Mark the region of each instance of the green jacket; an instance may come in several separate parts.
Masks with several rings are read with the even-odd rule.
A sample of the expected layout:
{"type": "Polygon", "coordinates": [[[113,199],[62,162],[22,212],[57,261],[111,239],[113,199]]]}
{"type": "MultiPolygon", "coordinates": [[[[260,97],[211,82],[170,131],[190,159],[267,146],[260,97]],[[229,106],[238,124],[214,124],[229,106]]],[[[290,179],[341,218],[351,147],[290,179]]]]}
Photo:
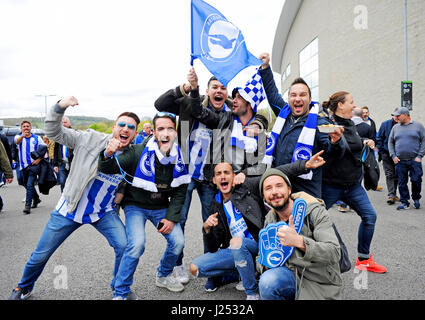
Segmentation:
{"type": "MultiPolygon", "coordinates": [[[[173,189],[170,185],[173,179],[173,165],[162,165],[155,156],[155,182],[159,192],[153,192],[147,191],[141,188],[137,188],[130,185],[127,186],[121,205],[124,207],[128,205],[134,205],[145,209],[154,210],[167,208],[166,219],[178,223],[180,220],[180,212],[185,200],[187,188],[187,184],[183,184],[173,189]]],[[[125,172],[131,175],[135,173],[139,160],[149,138],[146,138],[143,143],[131,146],[121,154],[117,156],[121,167],[125,172]]],[[[114,158],[108,158],[104,156],[104,150],[99,154],[99,171],[109,174],[113,174],[120,173],[120,168],[114,158]]],[[[127,177],[125,178],[131,182],[132,178],[127,177]]]]}
{"type": "MultiPolygon", "coordinates": [[[[298,289],[298,299],[303,300],[332,299],[341,299],[341,292],[342,280],[339,266],[340,254],[340,248],[339,243],[332,226],[332,222],[328,213],[322,200],[315,198],[304,192],[299,192],[291,195],[291,199],[303,198],[307,203],[307,209],[301,234],[303,236],[306,248],[305,252],[295,248],[291,257],[286,261],[285,266],[292,271],[296,280],[298,289]]],[[[279,222],[279,217],[272,209],[267,215],[265,219],[265,227],[269,224],[279,222]]],[[[257,259],[257,270],[261,273],[266,271],[265,267],[259,264],[257,259]]]]}
{"type": "Polygon", "coordinates": [[[13,172],[11,167],[10,164],[8,156],[6,152],[6,150],[2,142],[0,140],[0,171],[3,171],[6,179],[7,178],[8,179],[13,178],[13,172]]]}

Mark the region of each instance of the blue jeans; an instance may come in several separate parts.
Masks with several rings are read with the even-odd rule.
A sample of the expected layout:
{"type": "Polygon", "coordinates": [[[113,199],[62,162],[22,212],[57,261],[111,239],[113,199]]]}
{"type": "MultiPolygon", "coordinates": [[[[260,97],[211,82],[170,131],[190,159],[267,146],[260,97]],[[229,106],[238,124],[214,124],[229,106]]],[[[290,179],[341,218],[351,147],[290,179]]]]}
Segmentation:
{"type": "Polygon", "coordinates": [[[68,171],[65,166],[66,166],[65,163],[63,163],[58,165],[57,181],[61,188],[61,191],[62,193],[69,173],[69,169],[68,171]]]}
{"type": "MultiPolygon", "coordinates": [[[[32,291],[36,281],[41,274],[46,264],[51,256],[55,251],[64,241],[68,236],[82,225],[63,216],[55,210],[53,210],[39,241],[36,248],[31,255],[25,266],[22,278],[18,285],[21,288],[32,291]]],[[[114,289],[115,279],[123,253],[127,243],[124,225],[114,210],[106,213],[102,218],[92,224],[107,240],[110,246],[114,248],[115,254],[115,263],[113,273],[113,279],[111,283],[111,288],[114,289]]]]}
{"type": "Polygon", "coordinates": [[[294,275],[287,267],[283,266],[278,268],[269,269],[262,274],[260,278],[259,285],[260,296],[262,300],[294,300],[296,292],[296,285],[294,275]]]}
{"type": "Polygon", "coordinates": [[[344,188],[323,184],[322,187],[322,198],[326,204],[326,208],[329,209],[337,200],[341,200],[351,207],[361,218],[361,222],[358,231],[358,244],[357,249],[358,253],[358,257],[365,258],[369,258],[370,250],[370,246],[373,236],[377,217],[376,212],[373,207],[364,188],[362,186],[360,182],[352,186],[344,188]]]}
{"type": "MultiPolygon", "coordinates": [[[[116,280],[114,297],[119,296],[126,297],[130,291],[130,287],[133,283],[134,273],[137,267],[140,258],[144,252],[146,239],[145,228],[146,221],[150,220],[156,228],[161,219],[165,218],[167,209],[150,210],[142,208],[138,206],[129,205],[124,208],[128,243],[121,261],[116,280]]],[[[172,273],[178,257],[184,248],[184,236],[180,224],[175,223],[172,231],[168,234],[162,234],[167,241],[167,245],[159,266],[157,272],[157,277],[165,277],[172,273]]]]}
{"type": "Polygon", "coordinates": [[[418,162],[413,160],[402,160],[395,165],[395,170],[398,180],[398,184],[400,196],[400,201],[405,204],[408,204],[410,198],[408,184],[408,179],[410,175],[410,179],[412,188],[412,200],[419,200],[421,197],[421,188],[423,171],[421,162],[418,162]]]}
{"type": "MultiPolygon", "coordinates": [[[[188,186],[185,201],[180,214],[180,224],[184,234],[185,225],[187,220],[191,202],[192,198],[192,193],[195,188],[198,193],[200,200],[202,208],[202,221],[205,222],[208,218],[211,213],[210,208],[211,204],[216,192],[214,188],[208,184],[192,179],[188,186]]],[[[183,257],[183,250],[178,259],[177,264],[178,266],[182,265],[183,257]]],[[[206,245],[204,242],[204,252],[207,252],[206,245]]]]}
{"type": "Polygon", "coordinates": [[[32,202],[33,199],[38,201],[39,197],[39,196],[37,192],[36,193],[35,185],[37,178],[38,167],[34,166],[32,167],[28,167],[21,171],[23,176],[24,186],[26,190],[26,198],[25,202],[27,206],[28,205],[31,206],[32,202]]]}
{"type": "Polygon", "coordinates": [[[239,274],[240,276],[247,295],[252,295],[257,293],[258,287],[255,275],[255,269],[254,260],[258,253],[258,244],[254,239],[243,238],[241,248],[232,248],[220,249],[213,253],[208,252],[192,261],[193,264],[197,266],[198,270],[198,277],[204,277],[231,276],[239,274]]]}

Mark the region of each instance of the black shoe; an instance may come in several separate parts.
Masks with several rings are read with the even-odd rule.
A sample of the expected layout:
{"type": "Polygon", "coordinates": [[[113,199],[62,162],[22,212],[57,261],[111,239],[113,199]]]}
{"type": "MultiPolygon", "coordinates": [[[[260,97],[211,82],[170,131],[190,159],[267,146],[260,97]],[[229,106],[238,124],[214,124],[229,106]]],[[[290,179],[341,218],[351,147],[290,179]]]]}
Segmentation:
{"type": "Polygon", "coordinates": [[[24,290],[26,289],[22,289],[18,287],[13,290],[11,295],[9,298],[9,300],[26,300],[31,296],[31,292],[24,290]]]}
{"type": "Polygon", "coordinates": [[[395,197],[388,197],[387,202],[387,204],[391,205],[395,203],[395,197]]]}
{"type": "Polygon", "coordinates": [[[31,206],[26,204],[24,210],[22,211],[26,214],[29,214],[31,210],[31,206]]]}
{"type": "Polygon", "coordinates": [[[41,203],[41,199],[39,198],[37,199],[33,199],[31,208],[37,208],[38,204],[41,203]]]}

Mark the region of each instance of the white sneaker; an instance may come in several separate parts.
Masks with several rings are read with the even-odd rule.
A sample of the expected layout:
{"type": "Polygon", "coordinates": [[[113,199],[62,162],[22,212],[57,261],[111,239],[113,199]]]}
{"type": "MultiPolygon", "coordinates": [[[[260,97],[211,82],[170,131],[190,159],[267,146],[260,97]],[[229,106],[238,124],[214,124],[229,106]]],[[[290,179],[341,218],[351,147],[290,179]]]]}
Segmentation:
{"type": "Polygon", "coordinates": [[[183,263],[182,265],[174,267],[175,277],[179,282],[183,284],[187,284],[189,281],[189,277],[184,265],[183,263]]]}
{"type": "Polygon", "coordinates": [[[156,286],[166,288],[170,291],[175,292],[180,292],[184,290],[184,287],[182,283],[181,283],[174,277],[173,277],[171,273],[169,276],[165,277],[160,277],[156,276],[156,286]]]}
{"type": "Polygon", "coordinates": [[[236,290],[241,291],[245,291],[245,289],[243,285],[243,282],[241,281],[236,285],[235,289],[236,287],[236,290]]]}
{"type": "Polygon", "coordinates": [[[259,300],[259,295],[257,294],[253,294],[255,295],[247,295],[246,301],[247,300],[259,300]]]}

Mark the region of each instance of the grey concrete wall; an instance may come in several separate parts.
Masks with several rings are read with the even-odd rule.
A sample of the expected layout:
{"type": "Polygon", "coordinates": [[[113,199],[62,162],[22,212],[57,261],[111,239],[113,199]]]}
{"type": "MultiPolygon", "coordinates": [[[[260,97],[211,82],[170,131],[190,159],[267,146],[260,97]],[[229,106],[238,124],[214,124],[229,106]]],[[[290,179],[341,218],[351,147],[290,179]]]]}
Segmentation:
{"type": "MultiPolygon", "coordinates": [[[[371,112],[371,116],[377,123],[378,129],[381,122],[387,119],[394,108],[401,105],[400,82],[405,79],[404,46],[404,0],[304,0],[290,31],[283,56],[282,69],[291,63],[291,74],[282,84],[282,93],[288,88],[292,80],[299,76],[299,52],[317,36],[319,40],[319,91],[320,101],[326,100],[332,93],[342,90],[352,92],[355,103],[359,106],[367,105],[371,112]],[[360,18],[364,16],[367,20],[367,29],[358,28],[366,26],[366,20],[360,18]],[[355,13],[355,8],[361,9],[355,13]]],[[[408,0],[408,20],[409,80],[413,81],[413,106],[412,117],[425,124],[425,0],[408,0]]]]}

